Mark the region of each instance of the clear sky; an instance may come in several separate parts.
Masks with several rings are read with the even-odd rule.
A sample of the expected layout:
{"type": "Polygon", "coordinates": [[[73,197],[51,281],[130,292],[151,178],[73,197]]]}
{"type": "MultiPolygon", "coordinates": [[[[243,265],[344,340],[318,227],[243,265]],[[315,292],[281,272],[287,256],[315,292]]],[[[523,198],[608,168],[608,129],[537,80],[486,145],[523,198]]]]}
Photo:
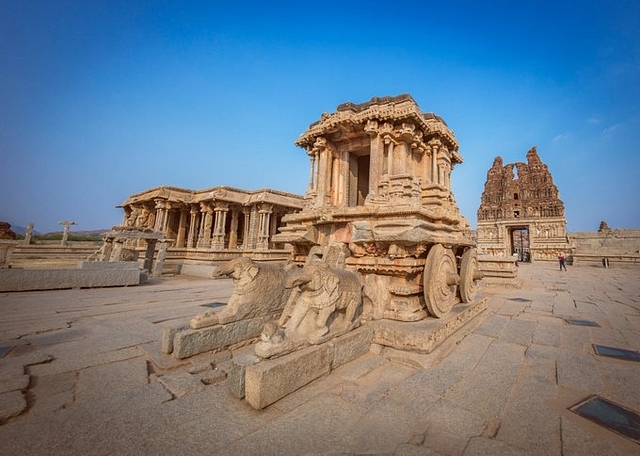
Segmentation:
{"type": "Polygon", "coordinates": [[[603,219],[613,228],[640,228],[640,0],[474,1],[280,1],[0,0],[0,219],[22,226],[34,221],[37,232],[60,230],[59,220],[76,220],[75,230],[105,229],[122,222],[122,210],[115,207],[131,195],[162,184],[198,190],[223,184],[252,190],[267,187],[302,194],[306,191],[309,163],[305,152],[293,143],[324,112],[332,112],[343,102],[363,103],[373,97],[410,93],[423,111],[439,114],[456,134],[464,161],[453,170],[452,182],[457,202],[474,227],[487,172],[497,154],[507,163],[526,160],[525,153],[534,145],[552,173],[564,204],[569,231],[594,231],[603,219]]]}

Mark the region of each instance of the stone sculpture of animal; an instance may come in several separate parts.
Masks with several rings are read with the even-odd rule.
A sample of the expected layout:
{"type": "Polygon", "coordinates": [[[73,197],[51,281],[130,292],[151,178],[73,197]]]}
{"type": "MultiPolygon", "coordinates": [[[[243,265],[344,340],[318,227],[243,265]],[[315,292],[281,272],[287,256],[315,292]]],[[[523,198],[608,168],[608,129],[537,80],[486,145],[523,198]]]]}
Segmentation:
{"type": "Polygon", "coordinates": [[[220,277],[227,276],[232,278],[234,283],[234,290],[225,308],[217,312],[212,310],[198,315],[191,320],[190,325],[192,329],[196,329],[219,324],[224,324],[236,321],[281,311],[288,299],[291,289],[286,289],[286,279],[288,271],[296,266],[288,266],[265,264],[260,264],[246,257],[239,257],[228,262],[216,270],[214,276],[220,277]]]}
{"type": "Polygon", "coordinates": [[[333,267],[322,261],[318,261],[305,266],[301,272],[290,275],[287,286],[299,290],[287,322],[282,317],[280,321],[285,327],[285,334],[292,339],[306,338],[310,343],[317,343],[335,327],[341,331],[349,330],[357,325],[356,316],[362,305],[362,283],[357,273],[341,268],[333,267]]]}

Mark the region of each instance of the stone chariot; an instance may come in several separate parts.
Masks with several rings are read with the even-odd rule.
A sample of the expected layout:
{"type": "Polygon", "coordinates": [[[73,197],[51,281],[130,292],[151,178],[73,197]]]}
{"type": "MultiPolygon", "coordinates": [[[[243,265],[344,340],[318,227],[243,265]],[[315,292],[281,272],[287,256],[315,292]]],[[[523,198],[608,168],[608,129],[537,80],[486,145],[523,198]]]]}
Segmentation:
{"type": "Polygon", "coordinates": [[[455,304],[472,302],[482,275],[479,269],[476,249],[467,219],[459,213],[451,187],[451,173],[454,166],[462,162],[456,137],[443,120],[434,113],[423,113],[409,94],[393,97],[374,98],[363,104],[344,103],[333,113],[326,113],[295,141],[310,156],[310,176],[303,211],[283,217],[286,224],[273,239],[293,245],[293,261],[299,264],[308,263],[310,255],[319,248],[337,244],[349,247],[342,266],[359,273],[363,283],[363,318],[373,320],[385,319],[412,322],[431,316],[438,318],[447,316],[455,304]]]}

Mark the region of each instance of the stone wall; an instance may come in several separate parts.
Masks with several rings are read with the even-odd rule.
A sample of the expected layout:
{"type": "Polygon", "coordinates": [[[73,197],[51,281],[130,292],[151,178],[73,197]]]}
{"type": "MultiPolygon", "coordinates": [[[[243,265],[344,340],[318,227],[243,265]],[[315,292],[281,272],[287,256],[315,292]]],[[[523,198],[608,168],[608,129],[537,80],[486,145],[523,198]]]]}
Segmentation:
{"type": "Polygon", "coordinates": [[[574,265],[582,266],[587,265],[604,267],[603,260],[608,260],[609,267],[640,267],[640,230],[632,229],[608,229],[600,231],[569,233],[570,249],[569,261],[574,265]]]}

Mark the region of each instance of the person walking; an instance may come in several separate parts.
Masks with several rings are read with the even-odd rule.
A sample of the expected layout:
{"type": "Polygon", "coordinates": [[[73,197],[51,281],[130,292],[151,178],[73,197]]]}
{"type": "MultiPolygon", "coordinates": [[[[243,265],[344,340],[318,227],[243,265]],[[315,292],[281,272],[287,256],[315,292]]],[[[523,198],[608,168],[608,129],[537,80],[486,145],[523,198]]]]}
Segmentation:
{"type": "Polygon", "coordinates": [[[567,271],[566,266],[566,262],[564,253],[561,252],[558,258],[559,261],[560,271],[565,270],[563,271],[567,271]]]}

